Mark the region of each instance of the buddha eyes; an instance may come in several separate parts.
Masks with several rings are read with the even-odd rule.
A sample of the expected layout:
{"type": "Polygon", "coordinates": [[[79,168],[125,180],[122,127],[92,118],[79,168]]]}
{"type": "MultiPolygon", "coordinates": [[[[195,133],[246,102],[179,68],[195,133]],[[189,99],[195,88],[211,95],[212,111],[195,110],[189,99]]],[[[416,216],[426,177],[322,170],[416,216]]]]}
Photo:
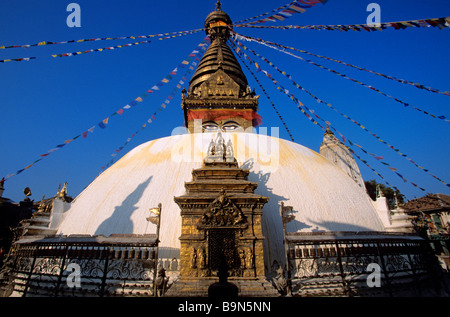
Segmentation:
{"type": "Polygon", "coordinates": [[[222,130],[226,132],[229,131],[233,131],[239,128],[240,126],[237,124],[233,123],[231,124],[227,124],[223,126],[222,130]]]}
{"type": "MultiPolygon", "coordinates": [[[[228,121],[222,125],[222,129],[220,129],[224,132],[230,132],[235,131],[240,128],[239,124],[233,121],[228,121]]],[[[214,132],[220,130],[219,126],[216,122],[210,121],[208,122],[203,123],[202,128],[203,128],[203,132],[214,132]]]]}
{"type": "Polygon", "coordinates": [[[219,126],[214,122],[207,122],[205,123],[204,123],[202,127],[203,127],[203,131],[206,132],[213,132],[218,130],[219,128],[219,126]]]}

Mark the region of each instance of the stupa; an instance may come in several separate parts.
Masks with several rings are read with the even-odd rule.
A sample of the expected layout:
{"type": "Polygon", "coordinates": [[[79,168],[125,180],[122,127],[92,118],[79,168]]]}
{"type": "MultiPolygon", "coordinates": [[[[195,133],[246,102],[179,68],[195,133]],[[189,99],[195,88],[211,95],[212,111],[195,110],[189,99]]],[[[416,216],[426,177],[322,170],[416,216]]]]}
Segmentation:
{"type": "Polygon", "coordinates": [[[380,216],[377,206],[367,195],[354,159],[328,130],[325,134],[320,154],[299,144],[279,138],[271,128],[272,136],[255,129],[262,123],[258,112],[259,98],[249,86],[245,75],[227,42],[232,30],[232,21],[218,3],[216,9],[206,17],[205,28],[211,42],[189,83],[188,92],[182,95],[182,108],[188,133],[150,141],[136,147],[100,175],[75,198],[52,226],[53,234],[35,232],[16,241],[14,259],[10,264],[14,296],[208,296],[208,286],[217,282],[221,259],[225,259],[228,270],[228,282],[237,286],[239,296],[328,296],[422,294],[430,289],[431,264],[425,240],[411,233],[388,231],[380,216]],[[379,272],[379,284],[367,283],[373,272],[379,272]]]}

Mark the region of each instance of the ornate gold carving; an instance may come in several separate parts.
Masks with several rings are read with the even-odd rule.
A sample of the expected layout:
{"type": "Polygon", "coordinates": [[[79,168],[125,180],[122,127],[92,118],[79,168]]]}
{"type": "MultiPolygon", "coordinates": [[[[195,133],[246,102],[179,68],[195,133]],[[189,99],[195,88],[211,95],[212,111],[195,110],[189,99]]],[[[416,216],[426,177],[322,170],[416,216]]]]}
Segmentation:
{"type": "Polygon", "coordinates": [[[242,212],[232,201],[228,198],[224,189],[222,189],[220,193],[218,198],[215,199],[204,213],[202,217],[202,224],[206,226],[232,226],[240,224],[246,223],[246,219],[242,212]]]}
{"type": "Polygon", "coordinates": [[[234,156],[232,143],[226,141],[219,132],[211,141],[208,148],[208,153],[201,168],[194,169],[192,182],[186,182],[186,194],[175,198],[176,203],[180,206],[182,220],[180,258],[180,274],[181,278],[199,279],[216,276],[222,258],[225,258],[231,277],[252,278],[264,276],[264,255],[262,227],[261,222],[262,208],[269,198],[260,196],[254,193],[257,184],[249,184],[248,179],[249,171],[240,169],[234,156]]]}

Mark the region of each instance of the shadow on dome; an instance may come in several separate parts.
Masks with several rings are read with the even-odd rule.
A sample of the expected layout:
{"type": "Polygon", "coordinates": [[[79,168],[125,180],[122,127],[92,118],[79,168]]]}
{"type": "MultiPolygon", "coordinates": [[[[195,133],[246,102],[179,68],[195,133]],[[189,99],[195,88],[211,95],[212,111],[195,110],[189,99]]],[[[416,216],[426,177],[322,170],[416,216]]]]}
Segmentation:
{"type": "Polygon", "coordinates": [[[310,223],[316,227],[311,230],[311,232],[327,232],[332,234],[334,232],[356,232],[354,233],[363,232],[376,232],[375,230],[363,226],[352,224],[340,222],[330,221],[314,222],[316,221],[309,220],[310,223]]]}
{"type": "Polygon", "coordinates": [[[289,198],[275,194],[272,188],[267,187],[268,180],[270,179],[271,173],[270,172],[264,173],[260,170],[256,173],[253,168],[255,163],[253,159],[249,159],[241,165],[241,169],[247,169],[250,171],[249,176],[249,181],[256,182],[258,183],[258,187],[256,188],[255,193],[269,198],[269,201],[265,205],[263,209],[262,222],[262,230],[265,238],[263,246],[265,256],[267,257],[265,271],[270,276],[274,276],[279,265],[277,259],[284,259],[284,250],[281,248],[270,248],[269,245],[277,242],[270,241],[273,237],[276,241],[277,237],[283,237],[283,228],[280,215],[279,216],[281,202],[287,201],[289,198]],[[277,219],[277,222],[272,220],[277,219]],[[272,263],[269,266],[268,263],[272,263]]]}
{"type": "Polygon", "coordinates": [[[138,209],[136,205],[141,198],[145,190],[151,182],[152,176],[150,176],[147,180],[137,186],[135,190],[131,192],[121,204],[120,206],[116,206],[112,215],[108,218],[104,220],[96,230],[95,235],[103,235],[108,236],[112,234],[133,234],[133,222],[131,221],[131,217],[134,211],[138,209]]]}

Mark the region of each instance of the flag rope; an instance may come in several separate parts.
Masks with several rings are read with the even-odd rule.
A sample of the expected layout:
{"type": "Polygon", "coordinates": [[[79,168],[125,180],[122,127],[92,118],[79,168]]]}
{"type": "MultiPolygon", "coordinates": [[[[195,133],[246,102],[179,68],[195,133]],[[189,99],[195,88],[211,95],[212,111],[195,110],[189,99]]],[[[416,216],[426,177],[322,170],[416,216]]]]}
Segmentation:
{"type": "Polygon", "coordinates": [[[447,119],[447,116],[442,115],[438,116],[430,113],[426,111],[411,105],[399,99],[381,91],[375,87],[364,83],[340,73],[337,71],[324,66],[307,59],[305,59],[292,53],[271,45],[267,41],[260,39],[256,39],[249,37],[241,35],[242,34],[235,33],[239,39],[246,39],[260,44],[294,57],[298,59],[306,62],[330,72],[344,78],[370,89],[384,96],[394,100],[399,103],[400,103],[406,107],[409,107],[424,114],[432,117],[433,118],[442,120],[450,124],[450,120],[447,119]]]}
{"type": "MultiPolygon", "coordinates": [[[[5,181],[12,177],[22,173],[23,171],[27,170],[34,165],[56,151],[64,147],[68,144],[80,138],[87,138],[89,133],[93,133],[94,129],[98,126],[102,129],[105,129],[111,117],[118,115],[122,115],[126,110],[130,109],[139,103],[144,101],[142,100],[147,97],[151,94],[158,90],[172,79],[173,79],[173,75],[176,75],[178,71],[178,67],[183,68],[190,63],[198,52],[199,51],[195,50],[186,58],[174,69],[160,81],[150,89],[136,98],[131,101],[123,107],[113,113],[95,125],[83,132],[70,139],[69,139],[58,145],[54,148],[50,149],[47,153],[41,154],[39,158],[29,165],[21,169],[14,173],[8,175],[3,178],[5,181]]],[[[200,48],[207,45],[207,37],[197,46],[200,48]]]]}
{"type": "MultiPolygon", "coordinates": [[[[313,111],[312,111],[290,92],[282,86],[275,80],[271,74],[264,70],[258,65],[259,67],[256,66],[254,61],[246,54],[242,50],[238,51],[235,48],[235,52],[244,56],[250,63],[254,65],[257,69],[260,68],[263,73],[272,81],[277,88],[277,90],[283,93],[291,99],[295,103],[297,107],[312,123],[317,125],[322,128],[323,131],[327,131],[318,121],[313,118],[314,117],[325,123],[333,130],[341,136],[344,142],[344,146],[350,151],[355,154],[351,148],[353,145],[358,147],[362,151],[367,154],[375,158],[382,157],[375,154],[371,153],[367,151],[361,146],[353,142],[332,126],[332,124],[328,121],[326,121],[319,116],[313,111]],[[346,142],[348,142],[349,146],[345,145],[346,142]],[[310,114],[306,113],[309,112],[310,114]]],[[[407,180],[404,176],[397,172],[395,172],[399,169],[389,169],[393,172],[405,182],[409,182],[411,184],[415,187],[425,192],[428,192],[423,188],[419,187],[418,185],[407,180]]],[[[375,174],[379,176],[391,187],[398,190],[396,187],[389,184],[384,177],[383,178],[379,172],[375,174]]],[[[374,169],[368,165],[367,161],[361,159],[356,155],[367,167],[374,171],[374,169]]],[[[384,165],[391,166],[388,162],[383,162],[384,165]]],[[[238,42],[235,38],[234,40],[238,42]]]]}
{"type": "MultiPolygon", "coordinates": [[[[283,118],[277,108],[273,102],[265,89],[262,85],[261,83],[253,72],[243,60],[241,56],[241,55],[238,54],[238,56],[243,63],[246,68],[251,74],[268,100],[282,123],[292,141],[295,142],[294,138],[283,118]]],[[[232,41],[231,44],[233,44],[232,41]]]]}
{"type": "MultiPolygon", "coordinates": [[[[191,66],[189,66],[187,71],[183,75],[181,80],[178,82],[176,86],[172,91],[167,97],[165,101],[160,106],[144,124],[140,128],[140,129],[135,132],[128,138],[124,144],[115,150],[113,154],[111,154],[112,158],[106,165],[100,168],[103,170],[111,166],[114,162],[114,157],[118,155],[132,140],[139,132],[143,130],[156,119],[157,113],[163,110],[169,105],[175,94],[187,80],[187,75],[193,71],[195,66],[197,66],[197,62],[199,61],[202,54],[197,55],[192,63],[191,61],[191,66]]],[[[204,51],[206,50],[206,46],[199,47],[204,51]]]]}
{"type": "MultiPolygon", "coordinates": [[[[365,126],[341,112],[329,103],[319,98],[293,80],[291,76],[284,71],[280,69],[274,64],[266,58],[247,47],[240,42],[236,41],[237,44],[245,50],[249,51],[256,56],[271,66],[279,72],[290,80],[296,88],[307,93],[319,103],[326,105],[337,113],[350,121],[374,137],[379,141],[387,146],[395,152],[406,159],[415,166],[428,174],[448,187],[450,187],[450,184],[444,181],[438,177],[433,174],[429,172],[429,170],[419,165],[405,154],[401,152],[397,147],[395,147],[379,137],[379,136],[367,129],[367,127],[365,126]]],[[[258,67],[259,65],[255,63],[255,67],[259,68],[258,67]]]]}
{"type": "Polygon", "coordinates": [[[321,3],[325,5],[329,0],[295,0],[291,2],[276,9],[257,15],[253,17],[238,21],[233,24],[241,24],[244,22],[246,22],[245,24],[256,24],[260,23],[271,22],[282,21],[290,17],[294,14],[303,13],[308,9],[313,7],[317,4],[321,3]],[[275,14],[259,20],[251,22],[248,22],[247,21],[254,20],[273,13],[274,11],[275,14]]]}
{"type": "MultiPolygon", "coordinates": [[[[133,46],[141,44],[146,44],[152,42],[151,40],[146,40],[148,41],[143,41],[113,46],[101,48],[87,50],[67,53],[58,54],[54,54],[50,55],[54,58],[61,57],[75,56],[94,52],[99,52],[117,49],[127,47],[133,46]]],[[[9,62],[14,61],[28,61],[33,59],[37,59],[37,57],[25,57],[27,58],[8,59],[0,60],[1,63],[9,62]]],[[[182,36],[190,34],[193,34],[200,31],[197,31],[193,33],[182,33],[174,35],[162,37],[158,38],[158,40],[163,40],[182,36]]],[[[200,29],[198,30],[202,30],[204,29],[200,29]]]]}
{"type": "Polygon", "coordinates": [[[134,39],[141,39],[157,37],[164,37],[176,34],[186,33],[187,34],[197,33],[198,32],[204,30],[203,27],[202,29],[198,29],[183,31],[177,31],[173,32],[163,33],[148,35],[133,36],[115,37],[93,38],[89,39],[84,39],[64,41],[57,42],[49,41],[43,41],[36,43],[32,44],[20,45],[9,45],[7,46],[1,44],[0,49],[21,48],[27,48],[41,46],[61,44],[78,43],[86,42],[101,41],[111,40],[134,39]]]}
{"type": "MultiPolygon", "coordinates": [[[[398,82],[403,84],[407,84],[415,87],[419,89],[426,90],[431,92],[440,94],[450,96],[450,91],[445,91],[443,92],[437,89],[407,80],[398,78],[364,68],[354,65],[338,60],[328,57],[316,54],[303,50],[292,47],[286,46],[272,42],[266,41],[267,44],[278,46],[278,47],[297,51],[301,53],[307,54],[312,56],[331,61],[350,67],[363,71],[367,72],[383,77],[387,79],[394,80],[398,82]]],[[[244,36],[251,39],[258,40],[249,36],[244,36]]]]}
{"type": "Polygon", "coordinates": [[[421,28],[432,28],[430,27],[441,29],[450,28],[450,17],[442,17],[438,18],[425,19],[391,22],[386,22],[375,24],[362,24],[340,25],[290,25],[278,26],[256,25],[249,23],[240,24],[235,22],[234,26],[238,27],[242,27],[266,29],[281,29],[286,30],[293,29],[324,30],[333,31],[337,30],[342,32],[346,32],[350,30],[359,32],[360,31],[369,31],[367,32],[381,31],[390,28],[397,30],[402,30],[410,27],[421,28]]]}

